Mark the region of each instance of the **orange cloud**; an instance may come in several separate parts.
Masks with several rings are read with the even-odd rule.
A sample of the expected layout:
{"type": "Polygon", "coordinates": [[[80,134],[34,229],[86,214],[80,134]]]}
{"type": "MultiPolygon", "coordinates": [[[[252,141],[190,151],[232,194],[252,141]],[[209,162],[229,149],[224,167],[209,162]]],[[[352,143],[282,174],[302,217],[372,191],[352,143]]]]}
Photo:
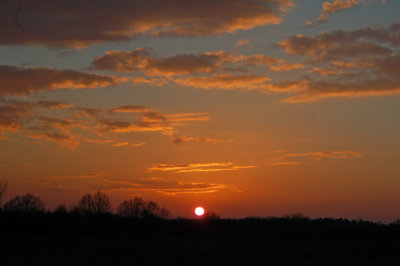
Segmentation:
{"type": "Polygon", "coordinates": [[[154,111],[143,106],[133,105],[126,105],[121,107],[113,108],[111,110],[112,112],[121,113],[140,113],[146,112],[150,112],[154,111]]]}
{"type": "Polygon", "coordinates": [[[309,21],[307,23],[308,26],[314,26],[321,23],[325,22],[329,16],[339,11],[352,8],[359,5],[361,3],[365,3],[365,1],[363,0],[334,0],[333,2],[329,2],[327,1],[322,3],[322,12],[320,16],[318,17],[317,22],[313,23],[309,21]]]}
{"type": "Polygon", "coordinates": [[[190,142],[205,143],[220,143],[233,142],[233,140],[226,140],[213,138],[203,137],[193,137],[181,136],[176,138],[175,138],[173,142],[177,144],[190,142]]]}
{"type": "Polygon", "coordinates": [[[105,171],[93,171],[95,172],[90,172],[82,174],[74,175],[56,176],[52,176],[52,178],[59,179],[89,179],[101,177],[107,176],[107,172],[105,171]]]}
{"type": "Polygon", "coordinates": [[[156,171],[161,171],[166,172],[171,171],[176,173],[197,172],[208,172],[231,171],[235,171],[243,169],[253,168],[257,167],[253,165],[247,166],[238,166],[234,164],[229,162],[230,163],[197,163],[193,164],[175,165],[162,164],[156,165],[147,169],[149,172],[156,171]]]}
{"type": "Polygon", "coordinates": [[[360,152],[351,150],[339,150],[337,151],[320,151],[316,152],[296,153],[290,153],[284,154],[276,158],[270,159],[268,165],[271,166],[281,166],[296,165],[300,164],[300,158],[311,158],[318,161],[325,159],[323,158],[338,159],[360,158],[364,156],[360,152]]]}
{"type": "Polygon", "coordinates": [[[338,151],[328,151],[318,152],[298,153],[286,154],[285,157],[311,157],[315,160],[320,160],[324,158],[333,158],[337,159],[338,158],[342,159],[349,158],[358,158],[363,157],[361,153],[357,151],[347,150],[342,150],[338,151]]]}
{"type": "Polygon", "coordinates": [[[129,145],[129,142],[119,142],[117,143],[116,143],[112,146],[116,147],[120,147],[127,146],[129,145]]]}
{"type": "MultiPolygon", "coordinates": [[[[133,51],[109,51],[103,56],[96,57],[91,64],[90,69],[115,71],[120,72],[142,72],[147,76],[177,76],[192,74],[226,72],[232,69],[247,67],[251,66],[266,67],[270,70],[275,71],[289,71],[295,69],[304,68],[304,65],[300,63],[288,63],[284,60],[260,54],[248,55],[234,54],[226,51],[208,52],[197,54],[180,54],[168,57],[155,57],[151,48],[138,48],[133,51]],[[234,64],[233,68],[229,65],[234,64]]],[[[155,82],[142,77],[135,77],[132,82],[138,83],[163,84],[169,80],[156,80],[155,82]]]]}
{"type": "Polygon", "coordinates": [[[114,140],[108,139],[90,139],[84,138],[86,139],[82,139],[86,142],[96,144],[103,144],[110,143],[114,142],[114,140]]]}
{"type": "Polygon", "coordinates": [[[137,179],[115,180],[106,180],[103,184],[90,186],[89,189],[95,190],[110,191],[152,191],[168,195],[185,194],[212,193],[218,192],[222,189],[230,188],[224,184],[208,183],[204,183],[196,182],[188,183],[172,181],[164,181],[163,179],[153,178],[148,178],[146,179],[137,179]]]}
{"type": "Polygon", "coordinates": [[[133,147],[141,147],[145,145],[147,143],[145,142],[137,142],[139,143],[134,143],[130,145],[133,147]]]}
{"type": "Polygon", "coordinates": [[[293,165],[297,165],[300,163],[297,161],[278,161],[276,162],[271,162],[267,165],[272,166],[284,166],[293,165]]]}
{"type": "Polygon", "coordinates": [[[0,36],[0,45],[30,45],[35,44],[51,46],[66,46],[78,48],[83,48],[90,44],[108,41],[125,41],[140,36],[193,36],[216,35],[224,33],[234,33],[240,30],[248,30],[256,27],[281,23],[281,14],[294,5],[291,0],[235,0],[201,1],[190,0],[184,1],[175,0],[165,1],[161,0],[149,1],[136,0],[132,1],[119,0],[93,1],[62,0],[56,2],[49,0],[24,1],[22,5],[19,1],[5,0],[0,10],[3,26],[0,36]],[[61,27],[66,31],[60,31],[61,27]]]}
{"type": "Polygon", "coordinates": [[[79,142],[74,136],[70,136],[62,133],[52,132],[46,132],[44,133],[33,133],[28,135],[28,137],[35,139],[44,139],[52,141],[57,143],[65,147],[69,148],[74,149],[78,146],[79,142]]]}
{"type": "Polygon", "coordinates": [[[308,73],[316,73],[321,76],[330,76],[337,75],[338,73],[337,71],[315,67],[315,68],[311,69],[313,70],[308,71],[308,73]]]}
{"type": "Polygon", "coordinates": [[[24,95],[40,91],[50,91],[60,89],[80,89],[84,88],[89,89],[114,85],[127,81],[127,78],[86,73],[73,70],[60,70],[48,68],[19,68],[17,67],[0,65],[0,96],[13,95],[24,95]]]}
{"type": "Polygon", "coordinates": [[[68,108],[72,108],[75,106],[72,104],[68,104],[63,102],[53,101],[39,101],[35,104],[42,108],[49,109],[57,109],[68,108]]]}
{"type": "Polygon", "coordinates": [[[236,46],[248,46],[252,48],[253,46],[250,41],[249,39],[240,39],[236,42],[236,46]]]}
{"type": "MultiPolygon", "coordinates": [[[[208,113],[189,113],[167,114],[143,106],[133,105],[126,105],[119,107],[109,109],[93,108],[83,108],[60,102],[23,102],[15,100],[10,100],[0,99],[0,130],[15,131],[19,131],[26,132],[30,138],[52,141],[69,148],[76,148],[81,140],[89,143],[98,144],[112,143],[117,147],[124,146],[141,147],[146,143],[144,142],[131,143],[126,141],[119,141],[107,135],[117,133],[140,132],[158,132],[165,135],[172,136],[177,127],[184,125],[190,122],[201,121],[209,121],[208,113]],[[83,132],[96,134],[102,138],[91,138],[86,135],[81,136],[83,132]],[[58,108],[69,108],[68,112],[58,112],[58,108]],[[54,111],[54,115],[49,115],[54,111]]],[[[3,140],[8,138],[2,137],[3,140]]]]}
{"type": "Polygon", "coordinates": [[[249,90],[262,90],[268,88],[267,84],[270,80],[270,78],[265,76],[257,76],[249,74],[245,75],[218,74],[211,76],[198,77],[178,78],[174,79],[175,82],[180,85],[190,87],[206,89],[206,90],[213,89],[234,90],[238,89],[249,90]]]}

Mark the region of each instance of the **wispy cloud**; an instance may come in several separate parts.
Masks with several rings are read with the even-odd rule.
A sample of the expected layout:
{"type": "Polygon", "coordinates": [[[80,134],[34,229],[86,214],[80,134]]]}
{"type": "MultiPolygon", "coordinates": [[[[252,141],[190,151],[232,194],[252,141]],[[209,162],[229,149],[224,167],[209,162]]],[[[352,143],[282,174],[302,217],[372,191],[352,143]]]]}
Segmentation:
{"type": "Polygon", "coordinates": [[[253,46],[250,40],[248,39],[240,39],[236,42],[236,46],[248,46],[252,48],[253,46]]]}
{"type": "Polygon", "coordinates": [[[178,144],[190,142],[205,143],[221,143],[234,142],[233,140],[229,140],[213,138],[205,137],[197,137],[179,136],[181,137],[177,137],[172,141],[177,144],[178,144]]]}
{"type": "Polygon", "coordinates": [[[138,143],[129,144],[133,147],[141,147],[145,145],[147,143],[145,142],[136,142],[138,143]]]}
{"type": "Polygon", "coordinates": [[[310,158],[318,161],[329,158],[332,159],[342,159],[359,158],[363,157],[362,153],[358,151],[348,150],[336,150],[338,151],[332,150],[334,151],[319,151],[315,152],[295,153],[287,153],[280,156],[272,159],[268,161],[268,166],[281,166],[296,165],[300,164],[300,160],[303,159],[310,158]]]}
{"type": "Polygon", "coordinates": [[[129,144],[129,142],[119,142],[112,145],[115,147],[122,147],[130,145],[129,144]]]}
{"type": "Polygon", "coordinates": [[[243,166],[239,166],[229,162],[227,163],[204,163],[184,164],[180,165],[168,164],[161,164],[155,165],[147,169],[149,172],[156,171],[160,171],[167,172],[169,171],[177,173],[198,172],[208,172],[231,171],[235,171],[245,169],[254,168],[258,166],[253,165],[243,166]]]}
{"type": "Polygon", "coordinates": [[[153,178],[149,179],[123,180],[112,180],[108,181],[102,186],[102,190],[106,190],[133,191],[152,191],[168,195],[187,194],[193,194],[214,193],[224,189],[230,188],[229,186],[222,184],[213,183],[191,182],[167,181],[160,179],[156,179],[153,178]]]}
{"type": "MultiPolygon", "coordinates": [[[[356,7],[362,4],[372,3],[372,1],[362,0],[335,0],[331,2],[327,1],[326,1],[321,4],[322,6],[322,12],[318,18],[316,22],[307,21],[307,25],[309,26],[313,26],[326,22],[329,16],[338,12],[356,7]]],[[[386,0],[381,0],[382,3],[386,3],[386,0]]]]}
{"type": "Polygon", "coordinates": [[[293,165],[297,165],[300,163],[297,161],[277,161],[271,160],[268,165],[271,166],[282,166],[293,165]]]}
{"type": "Polygon", "coordinates": [[[34,133],[28,134],[28,137],[34,139],[43,139],[52,141],[66,147],[70,148],[75,149],[79,143],[79,141],[73,136],[61,133],[55,132],[46,132],[44,133],[34,133]]]}
{"type": "Polygon", "coordinates": [[[52,176],[52,178],[59,179],[94,179],[107,176],[107,172],[105,171],[94,171],[92,172],[91,172],[75,175],[54,176],[52,176]]]}

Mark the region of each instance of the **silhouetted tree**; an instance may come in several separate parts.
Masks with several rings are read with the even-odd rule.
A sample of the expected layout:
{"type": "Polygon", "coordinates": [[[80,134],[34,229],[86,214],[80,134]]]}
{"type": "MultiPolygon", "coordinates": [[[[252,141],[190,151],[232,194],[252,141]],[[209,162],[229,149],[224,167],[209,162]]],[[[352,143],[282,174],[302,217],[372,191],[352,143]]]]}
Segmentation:
{"type": "Polygon", "coordinates": [[[120,204],[116,212],[121,216],[125,218],[137,219],[140,218],[158,218],[163,219],[167,218],[171,215],[168,210],[160,206],[156,203],[152,201],[145,201],[141,198],[135,197],[134,199],[126,201],[120,204]]]}
{"type": "Polygon", "coordinates": [[[117,214],[124,218],[135,219],[141,218],[142,212],[143,212],[143,208],[145,203],[143,199],[136,197],[133,199],[122,202],[119,206],[117,210],[117,214]]]}
{"type": "Polygon", "coordinates": [[[305,220],[309,220],[309,217],[306,216],[301,213],[292,213],[294,214],[289,214],[283,215],[283,218],[290,219],[305,220]]]}
{"type": "Polygon", "coordinates": [[[64,214],[68,213],[67,208],[64,204],[60,204],[59,206],[55,208],[54,213],[59,214],[64,214]]]}
{"type": "Polygon", "coordinates": [[[212,211],[208,211],[204,214],[204,218],[210,220],[215,220],[220,219],[220,216],[214,212],[212,211]]]}
{"type": "Polygon", "coordinates": [[[145,218],[159,218],[163,219],[168,218],[169,214],[169,211],[166,209],[159,206],[156,202],[150,201],[146,201],[144,204],[142,212],[142,217],[145,218]]]}
{"type": "Polygon", "coordinates": [[[7,191],[8,185],[7,181],[5,180],[0,180],[0,207],[2,203],[2,202],[4,199],[7,191]]]}
{"type": "Polygon", "coordinates": [[[77,205],[73,207],[73,211],[75,211],[81,214],[88,215],[99,215],[104,214],[111,213],[111,206],[109,198],[106,194],[100,191],[99,191],[94,194],[93,195],[89,194],[84,195],[79,201],[77,205]]]}
{"type": "Polygon", "coordinates": [[[39,212],[44,212],[45,210],[45,206],[40,197],[38,197],[28,193],[29,194],[27,194],[23,196],[17,196],[9,201],[4,205],[4,210],[7,211],[14,211],[30,213],[39,212]]]}

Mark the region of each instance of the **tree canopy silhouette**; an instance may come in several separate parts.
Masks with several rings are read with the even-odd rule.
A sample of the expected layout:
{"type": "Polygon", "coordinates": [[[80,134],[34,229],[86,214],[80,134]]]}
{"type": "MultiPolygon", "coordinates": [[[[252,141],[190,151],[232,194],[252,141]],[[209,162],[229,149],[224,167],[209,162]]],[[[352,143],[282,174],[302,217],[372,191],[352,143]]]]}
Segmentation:
{"type": "Polygon", "coordinates": [[[9,201],[4,205],[4,210],[7,211],[14,211],[28,213],[44,212],[45,210],[45,206],[42,200],[38,197],[28,193],[28,194],[21,196],[17,196],[9,201]]]}
{"type": "Polygon", "coordinates": [[[122,202],[119,206],[117,210],[118,215],[122,216],[122,217],[131,219],[148,218],[156,218],[163,219],[167,218],[171,215],[168,210],[164,208],[159,206],[156,202],[150,201],[145,201],[140,198],[136,197],[133,199],[122,202]]]}
{"type": "Polygon", "coordinates": [[[100,191],[99,191],[94,194],[87,194],[83,196],[82,197],[79,201],[77,205],[73,207],[73,211],[77,212],[84,215],[99,215],[111,213],[112,210],[109,198],[106,194],[100,191]]]}
{"type": "Polygon", "coordinates": [[[7,191],[8,185],[7,181],[5,180],[0,180],[0,207],[2,203],[2,202],[4,199],[7,191]]]}

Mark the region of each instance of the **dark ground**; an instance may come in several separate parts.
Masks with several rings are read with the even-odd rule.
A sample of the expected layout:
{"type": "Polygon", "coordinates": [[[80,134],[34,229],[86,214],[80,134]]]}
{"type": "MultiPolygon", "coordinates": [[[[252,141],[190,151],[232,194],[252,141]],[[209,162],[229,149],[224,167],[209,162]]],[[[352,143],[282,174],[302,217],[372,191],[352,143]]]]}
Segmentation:
{"type": "Polygon", "coordinates": [[[326,219],[312,220],[304,218],[278,218],[231,220],[224,219],[210,220],[152,220],[130,221],[113,216],[95,217],[80,217],[65,215],[44,214],[33,216],[10,214],[0,216],[1,234],[0,265],[119,265],[237,265],[400,265],[400,225],[385,225],[356,221],[326,219]]]}

